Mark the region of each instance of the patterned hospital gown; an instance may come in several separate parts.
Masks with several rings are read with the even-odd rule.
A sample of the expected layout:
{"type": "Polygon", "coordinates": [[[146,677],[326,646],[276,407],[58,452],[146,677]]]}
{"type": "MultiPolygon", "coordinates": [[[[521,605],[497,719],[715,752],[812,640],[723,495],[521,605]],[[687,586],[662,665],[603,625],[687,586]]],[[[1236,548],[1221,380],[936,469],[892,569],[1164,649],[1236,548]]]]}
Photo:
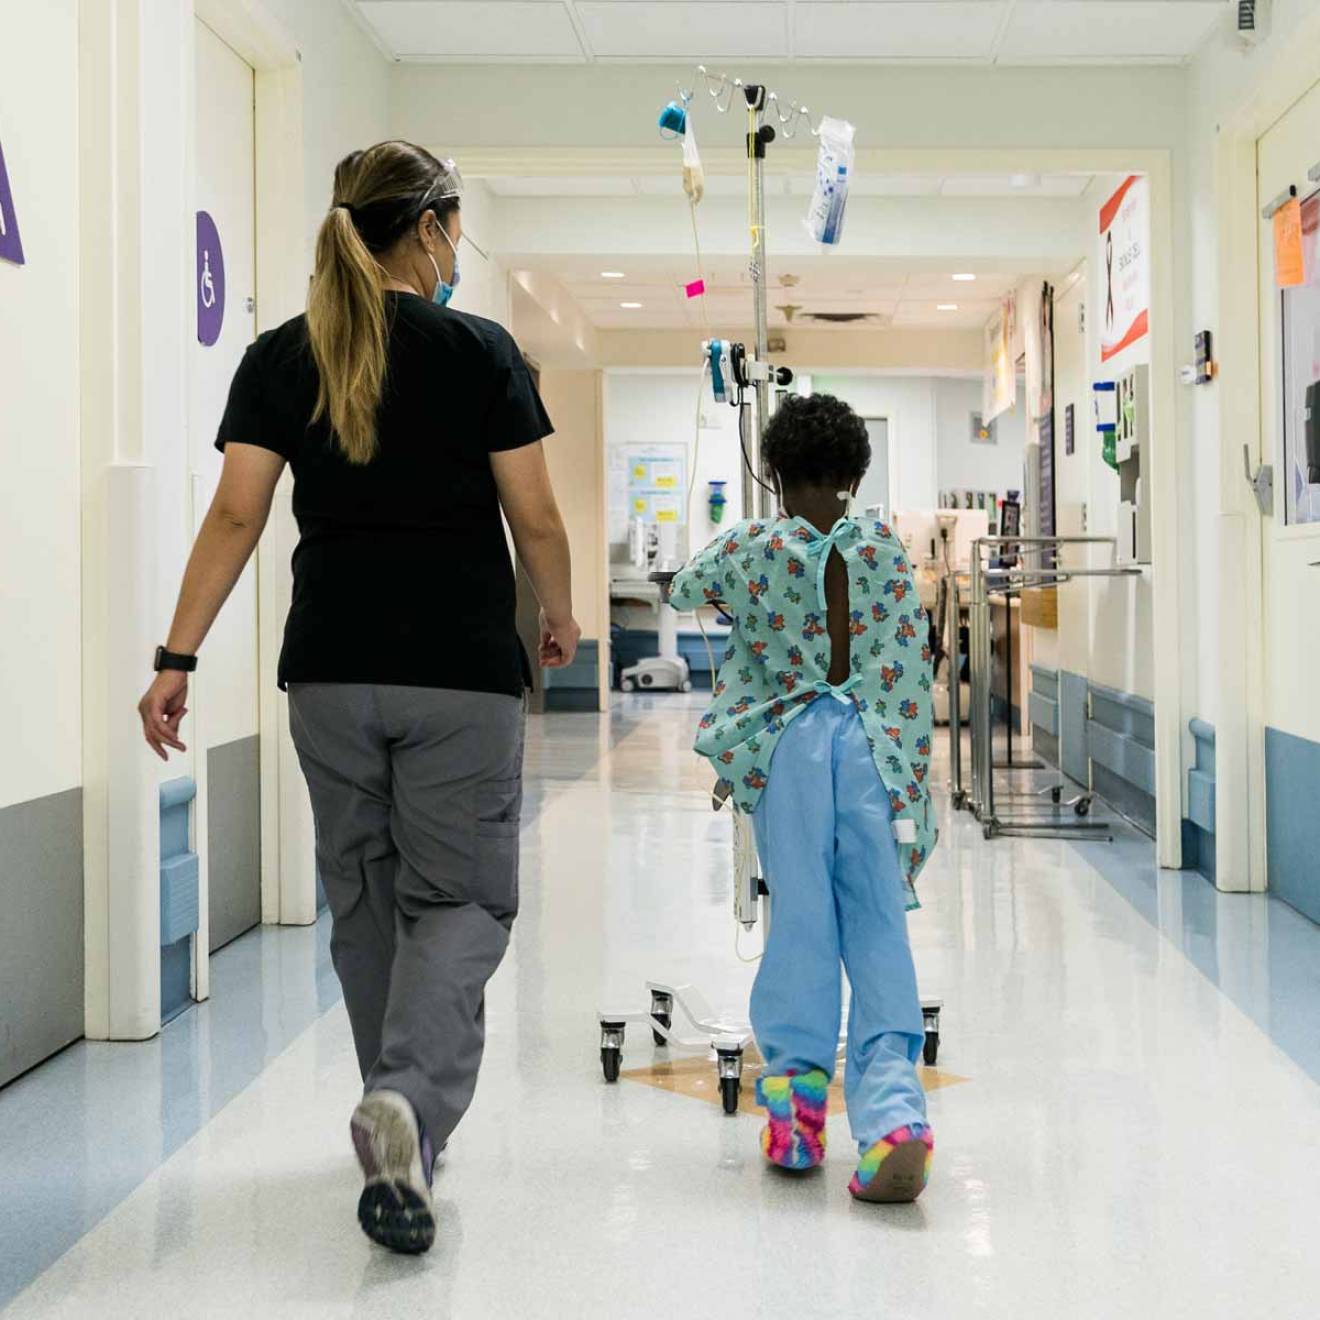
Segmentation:
{"type": "Polygon", "coordinates": [[[709,760],[738,810],[753,813],[767,784],[776,743],[788,724],[814,700],[837,696],[856,704],[880,776],[888,791],[895,820],[913,819],[917,841],[901,845],[911,907],[917,905],[912,884],[937,840],[929,781],[932,728],[932,659],[925,620],[907,554],[886,523],[841,518],[827,536],[801,518],[780,518],[739,523],[698,554],[672,581],[670,603],[680,611],[718,600],[735,620],[710,707],[701,720],[694,749],[709,760]],[[825,568],[831,547],[837,549],[848,571],[851,676],[835,689],[829,684],[830,646],[826,625],[825,568]]]}

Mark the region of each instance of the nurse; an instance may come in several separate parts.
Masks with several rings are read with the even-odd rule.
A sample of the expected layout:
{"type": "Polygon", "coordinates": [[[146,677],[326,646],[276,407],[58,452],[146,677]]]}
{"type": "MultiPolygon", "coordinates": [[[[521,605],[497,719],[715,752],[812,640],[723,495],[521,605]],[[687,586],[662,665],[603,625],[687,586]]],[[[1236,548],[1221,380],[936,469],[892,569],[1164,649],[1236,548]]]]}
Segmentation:
{"type": "Polygon", "coordinates": [[[515,630],[515,585],[501,513],[542,606],[538,659],[545,668],[570,664],[580,638],[571,603],[569,549],[540,442],[553,430],[516,343],[500,325],[447,308],[459,278],[461,180],[457,168],[414,145],[393,140],[350,154],[335,169],[332,206],[320,226],[307,312],[255,340],[236,372],[216,443],[225,455],[220,483],[186,568],[173,624],[155,659],[156,676],[139,705],[146,741],[161,758],[178,749],[189,681],[202,642],[258,542],[281,472],[290,465],[299,536],[279,676],[315,817],[318,867],[332,914],[332,955],[343,989],[365,1087],[350,1132],[366,1180],[357,1211],[365,1233],[394,1251],[424,1252],[433,1242],[432,1163],[471,1101],[482,1053],[484,988],[503,957],[517,908],[524,698],[531,674],[515,630]]]}

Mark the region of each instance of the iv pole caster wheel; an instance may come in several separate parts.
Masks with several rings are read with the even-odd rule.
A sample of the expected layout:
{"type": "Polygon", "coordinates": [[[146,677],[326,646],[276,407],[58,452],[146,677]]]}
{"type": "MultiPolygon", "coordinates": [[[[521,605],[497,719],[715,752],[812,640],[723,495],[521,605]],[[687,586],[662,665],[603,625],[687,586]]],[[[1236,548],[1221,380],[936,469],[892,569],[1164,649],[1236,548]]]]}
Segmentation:
{"type": "Polygon", "coordinates": [[[623,1023],[611,1023],[601,1022],[601,1043],[600,1056],[604,1080],[608,1083],[616,1083],[620,1074],[622,1049],[625,1027],[623,1023]]]}
{"type": "Polygon", "coordinates": [[[990,823],[986,823],[983,827],[983,836],[985,840],[992,840],[995,836],[994,828],[990,823]]]}
{"type": "Polygon", "coordinates": [[[1083,797],[1078,799],[1074,806],[1074,810],[1077,817],[1081,818],[1088,817],[1090,810],[1090,798],[1083,797]]]}
{"type": "Polygon", "coordinates": [[[1062,793],[1062,786],[1056,785],[1050,789],[1050,795],[1052,803],[1057,804],[1061,803],[1062,793]]]}
{"type": "Polygon", "coordinates": [[[738,1112],[741,1088],[742,1050],[717,1050],[717,1059],[722,1106],[725,1114],[732,1115],[738,1112]]]}
{"type": "Polygon", "coordinates": [[[923,1020],[924,1026],[923,1061],[926,1066],[934,1066],[938,1057],[940,1034],[940,1009],[936,1007],[929,1007],[923,1013],[923,1020]]]}
{"type": "MultiPolygon", "coordinates": [[[[672,1026],[672,1014],[673,1000],[671,995],[662,992],[652,991],[650,1017],[667,1029],[672,1026]]],[[[656,1047],[665,1047],[668,1043],[667,1037],[653,1027],[652,1031],[653,1041],[656,1047]]]]}

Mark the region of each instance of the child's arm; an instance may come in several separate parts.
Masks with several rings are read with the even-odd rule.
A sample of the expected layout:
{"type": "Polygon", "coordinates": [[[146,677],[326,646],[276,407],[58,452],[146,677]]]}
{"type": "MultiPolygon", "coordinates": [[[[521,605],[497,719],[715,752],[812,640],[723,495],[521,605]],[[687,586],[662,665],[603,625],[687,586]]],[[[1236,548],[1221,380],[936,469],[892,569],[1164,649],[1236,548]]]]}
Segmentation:
{"type": "Polygon", "coordinates": [[[689,561],[675,576],[670,585],[669,604],[676,610],[685,611],[722,598],[725,589],[721,569],[725,546],[731,535],[725,531],[689,561]]]}

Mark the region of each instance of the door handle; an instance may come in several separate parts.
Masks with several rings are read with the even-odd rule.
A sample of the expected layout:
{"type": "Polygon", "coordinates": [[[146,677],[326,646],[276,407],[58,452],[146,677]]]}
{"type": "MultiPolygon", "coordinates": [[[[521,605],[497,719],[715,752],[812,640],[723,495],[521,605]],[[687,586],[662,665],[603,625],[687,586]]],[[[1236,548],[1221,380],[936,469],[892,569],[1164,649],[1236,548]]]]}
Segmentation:
{"type": "Polygon", "coordinates": [[[1244,475],[1254,494],[1262,515],[1272,515],[1274,511],[1273,468],[1271,464],[1260,464],[1253,475],[1251,468],[1249,444],[1243,443],[1244,475]]]}

